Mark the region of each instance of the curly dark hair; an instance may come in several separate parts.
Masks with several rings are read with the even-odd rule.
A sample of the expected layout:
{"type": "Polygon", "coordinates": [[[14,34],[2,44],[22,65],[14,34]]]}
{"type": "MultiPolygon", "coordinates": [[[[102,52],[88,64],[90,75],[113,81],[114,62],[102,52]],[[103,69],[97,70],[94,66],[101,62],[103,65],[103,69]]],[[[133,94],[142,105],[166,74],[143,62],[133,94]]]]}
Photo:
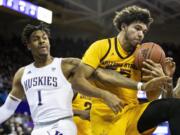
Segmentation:
{"type": "Polygon", "coordinates": [[[28,24],[24,27],[21,37],[22,43],[26,45],[28,42],[32,33],[35,31],[40,30],[45,31],[49,38],[50,38],[50,30],[47,24],[46,24],[42,22],[41,21],[39,25],[36,25],[28,24]]]}
{"type": "Polygon", "coordinates": [[[118,31],[121,31],[121,25],[124,23],[128,25],[136,21],[139,21],[145,23],[148,27],[153,22],[153,18],[152,18],[149,10],[144,8],[138,7],[140,6],[132,5],[134,6],[130,6],[125,8],[120,11],[116,12],[116,16],[114,17],[113,22],[114,26],[116,27],[118,31]]]}

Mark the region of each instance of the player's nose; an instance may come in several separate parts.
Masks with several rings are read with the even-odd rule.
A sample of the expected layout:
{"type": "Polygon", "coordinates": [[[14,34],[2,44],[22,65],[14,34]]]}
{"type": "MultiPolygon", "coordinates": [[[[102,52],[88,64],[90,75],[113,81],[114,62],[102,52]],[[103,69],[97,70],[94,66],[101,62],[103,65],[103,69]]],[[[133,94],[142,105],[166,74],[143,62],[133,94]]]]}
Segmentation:
{"type": "Polygon", "coordinates": [[[138,34],[138,39],[142,40],[144,38],[144,34],[143,31],[139,31],[138,34]]]}
{"type": "Polygon", "coordinates": [[[46,41],[42,38],[40,38],[39,41],[39,43],[44,43],[46,41]]]}

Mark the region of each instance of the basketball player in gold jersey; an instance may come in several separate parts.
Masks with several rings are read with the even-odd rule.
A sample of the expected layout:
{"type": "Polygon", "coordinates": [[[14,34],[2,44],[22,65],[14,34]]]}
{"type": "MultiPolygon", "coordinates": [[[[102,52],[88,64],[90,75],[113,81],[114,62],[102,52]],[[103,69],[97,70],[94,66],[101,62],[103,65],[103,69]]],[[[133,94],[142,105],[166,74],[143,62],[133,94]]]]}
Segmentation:
{"type": "Polygon", "coordinates": [[[79,93],[76,93],[75,97],[74,95],[73,103],[73,107],[74,117],[73,119],[77,127],[77,134],[80,135],[91,135],[91,131],[90,118],[91,101],[91,98],[83,95],[79,93]]]}
{"type": "MultiPolygon", "coordinates": [[[[176,99],[170,99],[156,100],[148,103],[140,104],[137,99],[137,90],[131,89],[130,87],[126,88],[120,84],[121,81],[122,80],[112,75],[109,79],[104,76],[104,80],[94,82],[94,85],[93,85],[87,81],[93,74],[95,70],[99,67],[106,69],[111,69],[131,79],[131,80],[140,81],[141,79],[141,73],[134,65],[134,54],[149,28],[149,27],[153,20],[151,17],[150,12],[146,9],[141,8],[137,6],[130,6],[118,12],[113,21],[115,26],[119,32],[116,37],[100,40],[93,43],[86,52],[79,67],[76,70],[76,72],[72,81],[72,85],[74,89],[78,89],[84,92],[88,93],[93,90],[97,93],[97,91],[107,91],[112,93],[116,95],[111,97],[112,102],[107,102],[106,98],[100,95],[99,98],[92,99],[92,106],[90,114],[92,134],[95,135],[129,135],[150,134],[153,132],[149,130],[155,127],[160,123],[164,121],[169,121],[171,133],[174,135],[180,135],[180,129],[177,124],[180,122],[180,100],[176,99]],[[116,100],[118,96],[119,102],[116,100]]],[[[139,82],[137,86],[138,86],[138,90],[145,90],[143,83],[139,82]]],[[[127,87],[129,85],[125,80],[124,83],[127,87]]],[[[97,97],[99,96],[93,95],[97,97]]]]}

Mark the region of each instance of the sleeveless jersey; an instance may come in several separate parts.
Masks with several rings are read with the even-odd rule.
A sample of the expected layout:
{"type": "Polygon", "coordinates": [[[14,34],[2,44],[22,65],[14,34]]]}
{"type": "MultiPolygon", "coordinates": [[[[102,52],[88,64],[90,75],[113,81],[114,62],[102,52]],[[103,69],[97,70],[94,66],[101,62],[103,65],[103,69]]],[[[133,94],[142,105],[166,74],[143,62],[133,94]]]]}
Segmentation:
{"type": "MultiPolygon", "coordinates": [[[[90,110],[91,108],[91,97],[88,97],[83,95],[79,93],[77,93],[77,94],[73,101],[73,109],[82,110],[90,110]]],[[[91,125],[89,120],[84,120],[82,119],[78,116],[74,116],[74,118],[73,119],[77,127],[77,135],[91,135],[91,125]]]]}
{"type": "MultiPolygon", "coordinates": [[[[128,53],[124,50],[119,42],[115,36],[115,38],[105,39],[97,41],[90,46],[83,57],[82,62],[96,69],[98,67],[104,68],[106,69],[110,69],[114,70],[127,77],[132,79],[133,80],[140,81],[141,79],[141,74],[139,70],[138,71],[134,64],[134,54],[136,50],[135,50],[130,54],[126,54],[128,53]]],[[[126,101],[128,103],[138,103],[137,96],[137,92],[138,91],[120,87],[110,87],[97,81],[94,81],[95,85],[101,88],[103,88],[112,92],[122,99],[126,101]]]]}
{"type": "Polygon", "coordinates": [[[63,74],[61,66],[61,63],[62,59],[60,58],[54,58],[53,62],[50,64],[46,66],[40,68],[36,68],[33,63],[25,67],[25,68],[21,81],[30,109],[32,118],[34,122],[35,123],[52,121],[55,120],[73,115],[72,109],[72,105],[73,91],[71,87],[71,85],[67,80],[63,74]]]}
{"type": "Polygon", "coordinates": [[[91,97],[86,96],[79,93],[77,93],[77,94],[73,101],[73,107],[74,109],[83,110],[90,110],[91,108],[91,97]]]}

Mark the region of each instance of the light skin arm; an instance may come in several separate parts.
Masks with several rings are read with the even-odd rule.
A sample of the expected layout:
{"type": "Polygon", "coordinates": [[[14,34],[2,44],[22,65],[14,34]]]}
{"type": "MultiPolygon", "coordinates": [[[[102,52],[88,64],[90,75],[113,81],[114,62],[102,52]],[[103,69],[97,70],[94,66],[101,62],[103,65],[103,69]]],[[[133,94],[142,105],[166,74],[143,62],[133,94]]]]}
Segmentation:
{"type": "MultiPolygon", "coordinates": [[[[170,61],[170,58],[166,58],[163,67],[159,64],[147,59],[143,64],[144,64],[144,68],[142,69],[143,73],[142,79],[145,81],[148,81],[156,77],[160,77],[167,76],[172,77],[169,74],[174,74],[175,69],[170,66],[169,65],[174,61],[170,61]],[[166,74],[167,72],[168,74],[166,74]]],[[[172,80],[170,79],[168,79],[161,87],[157,88],[153,91],[151,91],[147,92],[147,95],[150,100],[152,100],[156,99],[162,94],[163,97],[172,97],[172,80]]]]}
{"type": "Polygon", "coordinates": [[[173,93],[173,97],[178,98],[180,98],[180,77],[179,77],[176,85],[173,91],[175,91],[173,93]]]}
{"type": "MultiPolygon", "coordinates": [[[[170,77],[173,77],[174,74],[176,69],[176,64],[173,59],[174,58],[169,57],[168,56],[165,60],[163,68],[165,74],[170,77]]],[[[164,86],[162,96],[163,94],[163,98],[173,97],[174,92],[173,87],[173,80],[172,82],[164,86]]]]}

